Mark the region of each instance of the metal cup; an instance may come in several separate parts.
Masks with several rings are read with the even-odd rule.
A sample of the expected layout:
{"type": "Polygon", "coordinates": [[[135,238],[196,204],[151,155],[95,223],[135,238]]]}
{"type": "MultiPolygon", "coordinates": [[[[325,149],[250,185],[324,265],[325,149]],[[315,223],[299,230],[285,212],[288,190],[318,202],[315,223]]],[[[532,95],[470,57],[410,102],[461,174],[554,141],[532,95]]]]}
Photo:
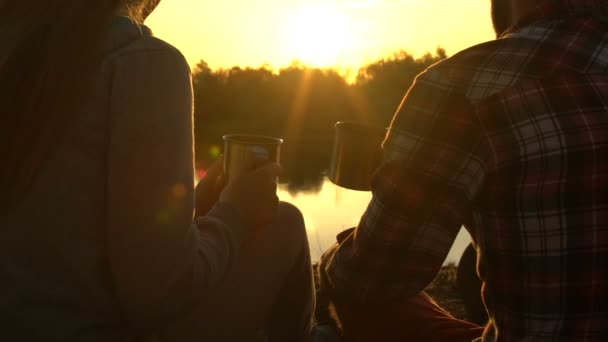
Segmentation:
{"type": "Polygon", "coordinates": [[[254,135],[231,134],[223,136],[224,144],[224,175],[226,182],[241,174],[249,172],[265,164],[275,162],[280,162],[280,151],[283,140],[278,138],[254,135]]]}
{"type": "Polygon", "coordinates": [[[373,174],[380,164],[383,156],[381,145],[386,133],[386,129],[368,126],[352,122],[338,122],[335,126],[335,134],[333,150],[329,174],[329,179],[335,184],[342,187],[354,190],[367,191],[371,190],[370,182],[373,174]]]}

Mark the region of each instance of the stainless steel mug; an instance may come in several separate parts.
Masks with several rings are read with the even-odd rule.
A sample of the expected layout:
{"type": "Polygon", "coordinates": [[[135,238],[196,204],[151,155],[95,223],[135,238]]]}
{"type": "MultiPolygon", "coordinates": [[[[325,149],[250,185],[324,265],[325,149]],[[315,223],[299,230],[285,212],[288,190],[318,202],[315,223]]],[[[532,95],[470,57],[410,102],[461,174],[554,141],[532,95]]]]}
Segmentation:
{"type": "Polygon", "coordinates": [[[335,184],[342,187],[354,190],[367,191],[371,189],[370,182],[373,174],[382,161],[383,154],[381,146],[383,140],[386,134],[386,129],[364,125],[353,122],[338,122],[335,126],[335,134],[333,150],[329,174],[329,179],[335,184]]]}
{"type": "Polygon", "coordinates": [[[280,162],[280,151],[283,140],[278,138],[272,137],[253,135],[233,134],[223,136],[224,144],[224,174],[226,182],[242,173],[248,172],[264,164],[275,162],[280,162]]]}

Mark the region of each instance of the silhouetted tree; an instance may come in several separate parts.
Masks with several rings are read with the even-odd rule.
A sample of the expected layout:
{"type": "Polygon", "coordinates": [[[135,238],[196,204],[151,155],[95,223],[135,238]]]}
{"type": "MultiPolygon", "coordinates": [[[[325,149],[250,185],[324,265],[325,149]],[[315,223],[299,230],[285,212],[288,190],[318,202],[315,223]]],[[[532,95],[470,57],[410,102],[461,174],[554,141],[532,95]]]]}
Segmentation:
{"type": "Polygon", "coordinates": [[[430,66],[447,57],[445,49],[441,48],[437,48],[435,56],[428,53],[417,59],[407,52],[402,50],[394,53],[391,57],[379,60],[360,69],[356,79],[355,88],[358,94],[369,101],[369,105],[373,111],[370,115],[374,118],[373,122],[381,124],[385,126],[389,124],[392,117],[406,92],[412,84],[416,76],[430,66]]]}

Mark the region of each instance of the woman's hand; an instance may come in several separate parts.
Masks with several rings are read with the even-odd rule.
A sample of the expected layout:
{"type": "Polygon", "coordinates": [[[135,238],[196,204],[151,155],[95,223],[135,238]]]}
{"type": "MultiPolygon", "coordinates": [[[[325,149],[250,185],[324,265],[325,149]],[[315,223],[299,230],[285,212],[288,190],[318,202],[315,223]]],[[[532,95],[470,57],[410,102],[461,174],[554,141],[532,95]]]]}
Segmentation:
{"type": "Polygon", "coordinates": [[[196,187],[195,197],[196,199],[196,209],[195,216],[205,216],[218,201],[223,187],[223,156],[220,156],[208,169],[204,178],[200,180],[196,187]]]}
{"type": "Polygon", "coordinates": [[[277,194],[277,178],[281,171],[280,165],[276,163],[271,163],[256,169],[250,172],[241,174],[230,180],[220,195],[220,201],[225,202],[233,206],[240,212],[244,219],[251,229],[256,230],[262,229],[272,223],[276,218],[279,200],[277,194]]]}

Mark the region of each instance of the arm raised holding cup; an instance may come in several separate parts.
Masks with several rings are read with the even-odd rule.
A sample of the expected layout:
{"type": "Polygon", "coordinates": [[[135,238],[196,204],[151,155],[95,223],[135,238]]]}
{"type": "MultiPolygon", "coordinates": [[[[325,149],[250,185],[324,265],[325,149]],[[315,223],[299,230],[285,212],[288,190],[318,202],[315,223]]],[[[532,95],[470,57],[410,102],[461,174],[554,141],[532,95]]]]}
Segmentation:
{"type": "Polygon", "coordinates": [[[280,171],[280,153],[283,140],[278,138],[254,135],[230,134],[223,137],[224,142],[225,158],[223,158],[223,178],[226,185],[220,197],[220,202],[229,203],[240,209],[246,223],[256,230],[260,229],[274,221],[277,213],[278,198],[276,194],[277,188],[277,181],[280,171]]]}
{"type": "Polygon", "coordinates": [[[250,135],[243,140],[233,141],[226,136],[226,155],[214,162],[196,188],[196,216],[204,216],[218,208],[230,208],[235,215],[230,222],[244,226],[245,236],[231,266],[222,282],[206,296],[205,304],[179,321],[162,336],[167,340],[187,341],[191,336],[202,337],[209,340],[240,340],[251,337],[263,330],[270,340],[285,341],[306,341],[310,336],[314,304],[312,278],[309,250],[303,218],[299,210],[290,204],[279,201],[277,194],[277,179],[282,169],[278,162],[278,147],[272,147],[276,152],[260,153],[268,146],[248,145],[250,135]],[[201,326],[210,328],[202,331],[201,326]]]}
{"type": "Polygon", "coordinates": [[[279,200],[276,194],[278,177],[281,171],[280,163],[280,150],[284,140],[277,138],[253,135],[231,134],[223,136],[225,154],[210,166],[205,177],[197,184],[196,197],[196,216],[205,216],[217,202],[228,204],[238,210],[245,224],[251,229],[258,230],[272,223],[276,217],[279,200]]]}

